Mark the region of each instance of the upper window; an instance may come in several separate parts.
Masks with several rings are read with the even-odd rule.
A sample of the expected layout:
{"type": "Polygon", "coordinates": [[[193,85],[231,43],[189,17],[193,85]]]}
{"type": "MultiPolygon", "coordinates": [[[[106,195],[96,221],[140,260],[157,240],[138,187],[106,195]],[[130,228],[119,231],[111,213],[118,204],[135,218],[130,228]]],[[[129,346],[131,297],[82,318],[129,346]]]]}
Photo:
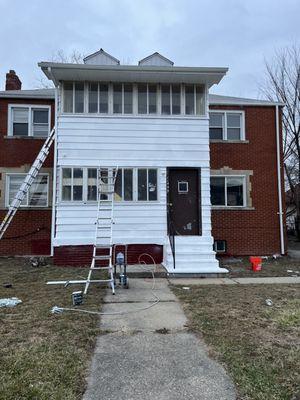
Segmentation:
{"type": "Polygon", "coordinates": [[[244,176],[214,176],[210,178],[211,198],[211,203],[213,206],[234,207],[241,207],[246,206],[245,191],[245,185],[246,185],[244,176]]]}
{"type": "Polygon", "coordinates": [[[135,84],[129,83],[69,82],[64,82],[63,89],[63,111],[67,113],[78,113],[105,114],[114,115],[112,114],[127,115],[133,114],[138,115],[185,115],[194,116],[205,115],[205,89],[203,85],[163,84],[157,84],[141,83],[135,84]]]}
{"type": "Polygon", "coordinates": [[[24,105],[9,105],[9,124],[8,135],[11,136],[27,137],[30,136],[39,138],[48,137],[50,130],[50,106],[44,106],[32,105],[28,106],[24,105]]]}
{"type": "Polygon", "coordinates": [[[116,114],[132,114],[133,112],[133,88],[132,84],[113,84],[113,113],[116,114]]]}
{"type": "Polygon", "coordinates": [[[107,114],[108,112],[108,84],[95,83],[91,83],[89,84],[88,95],[88,112],[91,113],[98,113],[107,114]]]}
{"type": "Polygon", "coordinates": [[[210,117],[209,126],[210,140],[219,140],[240,141],[245,139],[244,126],[244,113],[239,111],[214,111],[209,113],[209,119],[210,117]]]}
{"type": "Polygon", "coordinates": [[[64,96],[63,100],[64,108],[64,112],[71,113],[83,113],[84,111],[84,83],[82,82],[65,82],[64,85],[64,96]]]}
{"type": "Polygon", "coordinates": [[[205,94],[204,87],[200,85],[185,85],[185,114],[190,115],[204,115],[205,113],[205,94]]]}
{"type": "Polygon", "coordinates": [[[157,85],[153,84],[138,84],[137,91],[138,89],[138,114],[156,114],[157,112],[157,85]]]}
{"type": "MultiPolygon", "coordinates": [[[[21,202],[21,207],[48,207],[48,188],[49,190],[48,182],[48,178],[49,178],[47,174],[38,174],[28,191],[22,203],[21,202]]],[[[27,174],[7,174],[7,196],[6,205],[8,206],[11,204],[20,188],[27,174]]]]}

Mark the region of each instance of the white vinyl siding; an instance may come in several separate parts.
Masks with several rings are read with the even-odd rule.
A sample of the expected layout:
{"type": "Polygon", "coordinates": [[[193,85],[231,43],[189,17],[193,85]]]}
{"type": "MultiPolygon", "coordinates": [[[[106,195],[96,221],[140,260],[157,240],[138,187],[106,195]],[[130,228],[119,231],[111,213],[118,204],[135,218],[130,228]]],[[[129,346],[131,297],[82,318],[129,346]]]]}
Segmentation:
{"type": "MultiPolygon", "coordinates": [[[[57,163],[59,169],[71,166],[85,169],[97,166],[117,166],[121,170],[134,170],[134,174],[138,174],[137,169],[157,170],[157,201],[152,200],[152,196],[156,196],[155,190],[152,186],[152,173],[148,174],[149,201],[139,200],[133,201],[127,200],[115,201],[114,208],[114,241],[130,243],[150,243],[165,244],[167,232],[167,202],[166,181],[167,167],[190,167],[201,168],[202,235],[204,241],[211,241],[210,205],[208,119],[170,118],[159,117],[155,119],[144,117],[122,117],[112,116],[108,118],[97,115],[84,116],[62,114],[58,119],[57,151],[58,156],[57,163]]],[[[97,210],[97,204],[93,201],[85,203],[85,184],[83,188],[83,202],[60,202],[61,173],[57,175],[58,183],[56,217],[56,234],[53,242],[55,246],[64,245],[88,244],[93,242],[95,217],[97,210]]],[[[115,191],[123,196],[126,188],[115,191]]],[[[127,195],[130,199],[130,184],[127,184],[127,195]]],[[[132,191],[137,191],[137,187],[133,187],[132,191]]]]}
{"type": "MultiPolygon", "coordinates": [[[[48,207],[49,178],[48,174],[39,174],[35,179],[21,204],[21,207],[48,207]]],[[[7,174],[6,177],[6,204],[7,208],[11,204],[14,199],[24,180],[27,174],[20,174],[15,173],[11,174],[7,174]]]]}
{"type": "Polygon", "coordinates": [[[28,137],[43,138],[48,136],[50,132],[50,106],[30,105],[21,105],[9,104],[8,127],[8,136],[24,137],[28,137]]]}

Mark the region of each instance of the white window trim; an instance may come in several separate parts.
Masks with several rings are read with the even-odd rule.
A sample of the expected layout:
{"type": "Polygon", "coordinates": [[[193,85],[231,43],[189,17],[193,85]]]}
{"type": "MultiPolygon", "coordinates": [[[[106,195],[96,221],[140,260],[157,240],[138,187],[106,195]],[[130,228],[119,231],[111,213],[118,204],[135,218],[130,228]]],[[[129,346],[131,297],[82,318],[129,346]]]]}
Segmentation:
{"type": "Polygon", "coordinates": [[[232,110],[226,109],[228,110],[216,109],[212,109],[214,110],[209,110],[209,115],[214,113],[217,114],[222,114],[223,116],[223,138],[221,139],[209,139],[212,141],[221,141],[238,142],[245,141],[245,111],[243,110],[232,110]],[[228,141],[227,136],[227,114],[240,114],[241,116],[241,132],[240,139],[235,140],[229,139],[228,141]]]}
{"type": "MultiPolygon", "coordinates": [[[[205,105],[204,110],[204,114],[196,114],[196,86],[203,86],[198,84],[190,84],[194,86],[194,114],[185,114],[185,84],[180,84],[174,83],[174,85],[179,85],[181,90],[180,97],[181,101],[180,102],[181,110],[180,114],[172,114],[172,91],[170,88],[170,114],[162,114],[162,105],[161,98],[162,94],[161,89],[161,84],[144,82],[147,87],[147,113],[143,114],[138,114],[138,84],[129,82],[128,83],[133,85],[133,112],[128,114],[124,114],[124,100],[122,103],[122,113],[113,113],[113,87],[114,83],[118,84],[122,84],[122,99],[124,99],[124,86],[127,82],[89,82],[84,83],[84,113],[75,113],[75,81],[72,81],[73,85],[73,112],[64,112],[64,84],[62,85],[61,96],[61,114],[66,115],[94,117],[97,116],[104,117],[117,117],[140,118],[155,118],[190,119],[207,119],[208,115],[207,110],[208,106],[206,93],[208,88],[204,85],[203,93],[205,105]],[[98,100],[98,112],[94,113],[88,113],[89,83],[98,83],[98,98],[99,96],[99,83],[108,84],[108,113],[99,113],[99,97],[98,100]],[[149,85],[157,85],[157,113],[149,113],[149,85]]],[[[172,83],[166,85],[172,86],[172,83]]]]}
{"type": "Polygon", "coordinates": [[[227,175],[221,175],[217,174],[215,175],[211,175],[210,178],[225,178],[225,204],[223,205],[212,205],[210,206],[214,209],[220,209],[218,208],[227,209],[236,209],[247,208],[247,176],[243,174],[227,175]],[[243,178],[243,204],[244,205],[238,206],[227,205],[227,178],[243,178]]]}
{"type": "Polygon", "coordinates": [[[33,135],[33,116],[32,109],[47,109],[48,111],[48,132],[46,137],[49,136],[51,129],[51,106],[49,105],[21,104],[9,104],[8,107],[8,124],[7,135],[11,137],[18,137],[23,138],[30,137],[36,139],[42,139],[45,137],[38,137],[33,135]],[[13,111],[11,111],[15,108],[27,108],[28,110],[28,134],[27,136],[23,136],[13,135],[13,111]]]}
{"type": "MultiPolygon", "coordinates": [[[[64,205],[69,205],[96,204],[98,200],[87,200],[87,185],[88,181],[87,176],[88,176],[87,171],[89,169],[99,169],[99,167],[93,166],[81,167],[83,166],[66,166],[68,165],[60,167],[59,175],[60,179],[59,192],[59,202],[64,205]],[[83,169],[83,200],[63,200],[62,197],[62,172],[64,168],[71,168],[72,170],[75,168],[79,168],[83,169]]],[[[124,180],[122,176],[122,200],[114,200],[114,204],[145,204],[160,203],[160,168],[154,167],[125,167],[118,168],[121,170],[129,169],[133,170],[133,200],[124,200],[124,188],[123,184],[124,180]],[[144,169],[149,170],[153,169],[157,171],[157,200],[148,200],[149,192],[147,190],[147,200],[138,200],[138,169],[144,169]]],[[[70,186],[73,187],[73,171],[71,177],[72,181],[70,186]]],[[[73,197],[73,191],[71,191],[71,197],[73,197]]],[[[148,179],[148,173],[146,178],[148,179]]],[[[148,181],[147,182],[147,188],[148,186],[148,181]]],[[[123,171],[122,175],[124,175],[123,171]]]]}
{"type": "MultiPolygon", "coordinates": [[[[11,173],[7,173],[5,174],[6,178],[5,187],[5,207],[9,208],[9,194],[10,182],[10,178],[11,176],[20,175],[18,176],[23,175],[24,177],[24,181],[27,174],[28,173],[20,172],[15,172],[11,173]]],[[[36,205],[38,206],[32,205],[20,205],[21,208],[48,208],[49,206],[49,180],[50,174],[48,173],[39,173],[38,176],[47,176],[47,201],[46,205],[36,205]]],[[[28,192],[26,195],[28,196],[28,192]]]]}

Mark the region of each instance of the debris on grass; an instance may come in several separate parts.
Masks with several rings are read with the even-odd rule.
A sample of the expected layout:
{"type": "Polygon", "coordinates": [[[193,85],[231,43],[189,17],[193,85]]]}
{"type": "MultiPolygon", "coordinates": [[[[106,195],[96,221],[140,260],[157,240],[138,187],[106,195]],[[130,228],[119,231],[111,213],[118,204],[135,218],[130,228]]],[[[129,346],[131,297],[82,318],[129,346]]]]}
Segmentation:
{"type": "Polygon", "coordinates": [[[267,306],[272,306],[273,305],[273,301],[271,299],[267,299],[266,298],[265,303],[267,306]]]}
{"type": "Polygon", "coordinates": [[[3,307],[13,307],[17,305],[18,304],[22,303],[22,301],[16,297],[11,297],[13,298],[1,298],[0,301],[0,308],[3,307]]]}

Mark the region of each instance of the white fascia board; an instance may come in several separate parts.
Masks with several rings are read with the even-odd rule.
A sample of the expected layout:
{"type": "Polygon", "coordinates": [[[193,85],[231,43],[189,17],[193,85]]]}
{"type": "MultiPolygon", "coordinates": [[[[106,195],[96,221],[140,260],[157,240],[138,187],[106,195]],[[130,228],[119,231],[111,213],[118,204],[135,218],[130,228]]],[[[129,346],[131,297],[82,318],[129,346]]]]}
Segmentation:
{"type": "Polygon", "coordinates": [[[124,66],[122,65],[102,66],[86,64],[73,64],[51,63],[42,62],[38,64],[47,77],[53,81],[79,80],[98,81],[100,80],[114,82],[132,82],[179,83],[194,83],[205,84],[209,87],[220,82],[228,70],[227,68],[186,67],[138,66],[124,66]]]}

